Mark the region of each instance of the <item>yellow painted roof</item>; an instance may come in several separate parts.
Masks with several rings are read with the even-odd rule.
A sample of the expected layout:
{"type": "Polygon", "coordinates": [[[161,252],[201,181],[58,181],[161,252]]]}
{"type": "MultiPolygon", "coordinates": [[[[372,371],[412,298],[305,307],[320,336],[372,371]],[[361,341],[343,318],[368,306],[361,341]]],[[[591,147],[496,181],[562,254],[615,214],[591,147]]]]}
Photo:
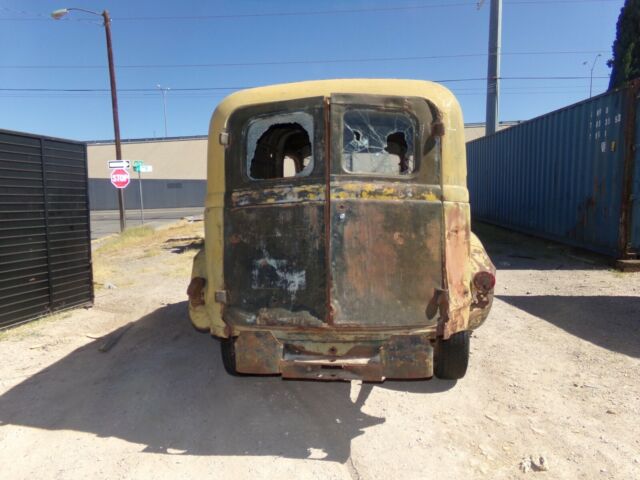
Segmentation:
{"type": "Polygon", "coordinates": [[[459,105],[455,97],[449,89],[437,83],[419,80],[385,79],[333,79],[271,85],[243,90],[234,93],[225,98],[217,107],[214,117],[219,117],[220,120],[225,119],[235,110],[248,105],[271,102],[323,96],[339,93],[405,96],[420,97],[430,100],[445,115],[453,110],[459,110],[459,105]]]}
{"type": "Polygon", "coordinates": [[[445,127],[445,134],[442,140],[442,179],[444,185],[462,187],[466,199],[466,157],[463,116],[458,102],[452,92],[442,85],[432,82],[420,80],[380,79],[336,79],[272,85],[239,91],[228,96],[219,104],[214,113],[209,128],[208,168],[209,194],[221,195],[224,190],[224,147],[218,142],[219,134],[226,129],[229,116],[237,109],[245,106],[273,102],[315,97],[326,97],[336,93],[343,93],[419,97],[427,99],[434,104],[441,114],[441,119],[445,127]]]}

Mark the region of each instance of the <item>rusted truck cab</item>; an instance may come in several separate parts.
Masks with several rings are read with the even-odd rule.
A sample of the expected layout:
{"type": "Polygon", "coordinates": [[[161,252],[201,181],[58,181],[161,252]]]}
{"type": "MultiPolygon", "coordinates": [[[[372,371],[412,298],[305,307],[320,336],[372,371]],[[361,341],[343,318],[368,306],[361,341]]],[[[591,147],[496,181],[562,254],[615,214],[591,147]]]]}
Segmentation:
{"type": "Polygon", "coordinates": [[[205,207],[205,247],[195,256],[191,283],[188,288],[190,317],[195,327],[220,338],[224,367],[232,374],[279,374],[286,378],[385,380],[438,377],[461,378],[467,370],[470,331],[484,323],[492,304],[495,270],[479,240],[471,233],[466,173],[464,126],[459,104],[448,89],[432,82],[404,80],[329,80],[269,86],[233,93],[219,104],[210,123],[208,153],[208,188],[205,207]]]}

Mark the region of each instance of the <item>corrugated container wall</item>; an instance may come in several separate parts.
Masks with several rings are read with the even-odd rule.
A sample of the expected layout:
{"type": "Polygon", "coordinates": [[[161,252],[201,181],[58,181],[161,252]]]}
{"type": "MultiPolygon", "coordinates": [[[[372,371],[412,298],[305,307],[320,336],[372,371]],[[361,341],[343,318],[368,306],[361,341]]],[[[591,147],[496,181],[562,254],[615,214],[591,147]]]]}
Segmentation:
{"type": "Polygon", "coordinates": [[[92,276],[87,175],[86,146],[82,143],[0,130],[0,328],[19,323],[53,312],[75,306],[92,304],[94,296],[92,276]]]}
{"type": "Polygon", "coordinates": [[[492,135],[467,143],[468,179],[472,218],[595,251],[619,259],[635,259],[640,249],[640,170],[639,153],[636,146],[640,128],[637,116],[639,83],[607,93],[536,118],[492,135]]]}

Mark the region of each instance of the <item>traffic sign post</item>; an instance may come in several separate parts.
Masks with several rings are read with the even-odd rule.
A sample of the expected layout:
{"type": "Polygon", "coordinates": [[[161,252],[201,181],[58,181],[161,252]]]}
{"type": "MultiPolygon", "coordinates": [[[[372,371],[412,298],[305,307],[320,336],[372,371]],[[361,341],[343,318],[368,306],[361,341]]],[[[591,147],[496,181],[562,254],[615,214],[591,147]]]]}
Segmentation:
{"type": "Polygon", "coordinates": [[[118,189],[118,193],[121,209],[121,232],[124,228],[124,206],[123,189],[127,187],[130,183],[130,176],[127,170],[133,166],[133,170],[138,173],[138,178],[140,202],[140,209],[141,223],[144,224],[144,211],[141,172],[148,173],[152,172],[152,165],[144,165],[144,161],[138,160],[133,161],[129,160],[116,159],[118,160],[110,160],[106,163],[111,170],[111,183],[118,189]]]}
{"type": "Polygon", "coordinates": [[[143,195],[142,182],[141,173],[148,173],[152,172],[152,165],[145,165],[143,161],[133,161],[133,167],[134,171],[138,173],[139,194],[140,200],[140,209],[141,223],[144,224],[144,218],[143,195]]]}

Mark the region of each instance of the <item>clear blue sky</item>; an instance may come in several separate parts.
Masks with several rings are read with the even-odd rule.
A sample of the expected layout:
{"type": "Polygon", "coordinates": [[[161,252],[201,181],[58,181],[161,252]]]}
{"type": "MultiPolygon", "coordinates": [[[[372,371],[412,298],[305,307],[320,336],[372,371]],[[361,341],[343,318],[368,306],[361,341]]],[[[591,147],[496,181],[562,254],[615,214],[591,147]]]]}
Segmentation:
{"type": "MultiPolygon", "coordinates": [[[[164,136],[162,101],[156,84],[171,88],[167,96],[168,136],[206,134],[210,117],[219,100],[236,88],[311,79],[354,77],[414,78],[435,80],[485,78],[490,0],[479,11],[474,0],[332,0],[140,1],[84,0],[0,0],[0,89],[109,89],[104,31],[99,18],[76,11],[60,22],[48,18],[55,8],[78,7],[101,11],[108,8],[113,18],[112,26],[119,99],[122,138],[164,136]],[[213,88],[228,87],[224,90],[180,91],[185,88],[213,88]],[[149,89],[129,93],[126,89],[149,89]]],[[[503,16],[501,121],[527,119],[588,97],[590,65],[599,52],[594,71],[594,95],[607,89],[609,70],[606,66],[615,34],[615,24],[624,0],[504,0],[503,16]],[[508,77],[556,77],[560,76],[588,77],[568,80],[515,80],[508,77]]],[[[109,92],[45,92],[0,90],[0,128],[85,140],[114,138],[109,92]]],[[[460,98],[467,123],[484,121],[485,81],[444,82],[460,98]]]]}

